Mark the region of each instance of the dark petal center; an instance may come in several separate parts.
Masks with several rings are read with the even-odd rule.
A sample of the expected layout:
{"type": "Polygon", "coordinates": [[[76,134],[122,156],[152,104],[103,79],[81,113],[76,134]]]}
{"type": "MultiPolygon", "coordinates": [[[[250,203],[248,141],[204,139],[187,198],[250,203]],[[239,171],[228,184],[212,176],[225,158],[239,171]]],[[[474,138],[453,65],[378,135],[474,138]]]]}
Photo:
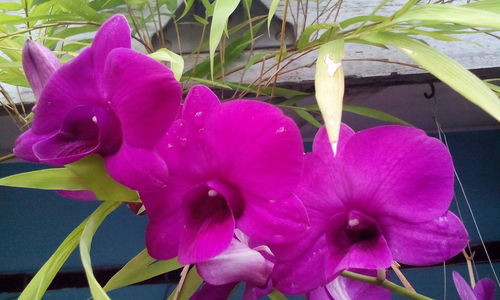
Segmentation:
{"type": "Polygon", "coordinates": [[[375,220],[372,218],[358,211],[352,210],[347,216],[345,227],[348,239],[353,243],[373,240],[380,236],[379,230],[375,220]]]}

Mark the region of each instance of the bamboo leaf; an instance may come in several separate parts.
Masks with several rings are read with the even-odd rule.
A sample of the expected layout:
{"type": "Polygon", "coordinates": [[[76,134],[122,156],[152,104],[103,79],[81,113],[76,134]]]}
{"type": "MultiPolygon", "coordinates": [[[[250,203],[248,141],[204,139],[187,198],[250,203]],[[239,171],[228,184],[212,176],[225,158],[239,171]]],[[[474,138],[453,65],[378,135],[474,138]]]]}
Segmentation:
{"type": "Polygon", "coordinates": [[[333,24],[326,24],[320,23],[322,24],[313,24],[305,28],[304,30],[297,41],[296,46],[297,44],[297,49],[301,50],[307,47],[311,47],[314,46],[316,41],[310,41],[310,38],[313,33],[320,30],[331,30],[336,28],[337,27],[333,24]]]}
{"type": "Polygon", "coordinates": [[[182,267],[175,258],[173,259],[162,261],[158,261],[148,255],[147,249],[145,249],[133,258],[110,279],[104,287],[104,291],[110,291],[149,279],[162,274],[178,269],[182,267]]]}
{"type": "Polygon", "coordinates": [[[117,202],[105,201],[90,215],[83,229],[80,239],[80,253],[81,259],[86,275],[89,285],[92,297],[96,300],[110,300],[109,296],[105,292],[98,282],[93,273],[91,262],[90,253],[91,245],[93,237],[97,229],[108,215],[121,205],[117,202]]]}
{"type": "Polygon", "coordinates": [[[270,27],[272,19],[276,12],[278,5],[280,1],[281,0],[272,0],[271,5],[270,3],[269,10],[267,20],[267,24],[268,34],[270,31],[270,27]]]}
{"type": "Polygon", "coordinates": [[[214,63],[215,51],[222,37],[223,32],[226,27],[229,17],[237,7],[239,3],[239,0],[217,0],[215,3],[213,15],[210,30],[209,45],[210,67],[212,78],[213,78],[214,67],[214,63]]]}
{"type": "Polygon", "coordinates": [[[340,39],[325,44],[320,47],[316,64],[315,83],[315,94],[317,102],[324,120],[327,132],[334,153],[335,155],[338,142],[341,120],[344,91],[345,86],[344,81],[344,74],[341,61],[344,54],[344,40],[340,39]]]}
{"type": "Polygon", "coordinates": [[[158,61],[166,61],[170,63],[171,68],[174,75],[177,80],[180,80],[181,77],[184,69],[184,62],[183,57],[165,48],[161,48],[153,53],[149,54],[150,57],[158,61]]]}
{"type": "Polygon", "coordinates": [[[203,84],[209,86],[225,89],[231,90],[232,88],[229,86],[225,84],[220,81],[217,81],[200,78],[194,77],[190,77],[190,80],[192,80],[203,84]]]}
{"type": "Polygon", "coordinates": [[[76,174],[69,169],[61,168],[51,168],[49,169],[45,169],[23,173],[13,175],[8,177],[0,178],[0,185],[14,187],[39,189],[46,190],[69,190],[73,191],[80,190],[84,190],[88,189],[88,185],[76,174]]]}
{"type": "Polygon", "coordinates": [[[486,10],[491,12],[500,13],[500,2],[497,0],[483,0],[481,1],[473,2],[463,5],[463,7],[479,9],[486,10]]]}
{"type": "Polygon", "coordinates": [[[55,3],[59,6],[83,18],[88,21],[92,21],[101,22],[105,20],[99,13],[89,6],[87,5],[87,1],[83,0],[56,0],[55,3]]]}
{"type": "Polygon", "coordinates": [[[189,11],[194,3],[194,0],[187,0],[189,1],[185,1],[185,7],[182,13],[179,17],[178,20],[182,19],[189,11]]]}
{"type": "Polygon", "coordinates": [[[96,155],[90,155],[80,160],[64,167],[72,171],[79,176],[84,183],[95,193],[98,199],[120,202],[139,202],[138,196],[136,192],[120,184],[110,177],[105,168],[102,158],[96,155]]]}
{"type": "Polygon", "coordinates": [[[54,253],[40,269],[25,288],[17,300],[38,300],[42,298],[45,292],[59,270],[77,246],[84,228],[87,222],[86,218],[82,223],[71,232],[60,245],[54,253]]]}
{"type": "Polygon", "coordinates": [[[402,35],[393,33],[374,33],[363,38],[371,42],[381,43],[394,46],[400,49],[403,53],[423,67],[443,82],[451,87],[473,103],[477,105],[487,112],[495,118],[500,121],[500,100],[481,80],[454,60],[424,44],[402,35]]]}
{"type": "Polygon", "coordinates": [[[299,108],[293,110],[299,116],[312,125],[318,128],[320,128],[322,125],[314,116],[307,111],[299,108]]]}
{"type": "Polygon", "coordinates": [[[342,110],[349,112],[368,117],[374,119],[386,122],[404,125],[409,126],[413,126],[413,125],[405,121],[394,116],[379,110],[367,107],[352,105],[344,105],[342,110]]]}
{"type": "Polygon", "coordinates": [[[280,293],[279,291],[275,290],[271,292],[268,296],[270,299],[271,300],[287,300],[287,297],[280,293]]]}
{"type": "Polygon", "coordinates": [[[416,6],[404,14],[393,20],[392,23],[397,23],[413,21],[434,21],[437,23],[452,23],[476,27],[496,28],[500,29],[500,14],[484,10],[461,6],[429,4],[430,5],[424,5],[416,6]]]}

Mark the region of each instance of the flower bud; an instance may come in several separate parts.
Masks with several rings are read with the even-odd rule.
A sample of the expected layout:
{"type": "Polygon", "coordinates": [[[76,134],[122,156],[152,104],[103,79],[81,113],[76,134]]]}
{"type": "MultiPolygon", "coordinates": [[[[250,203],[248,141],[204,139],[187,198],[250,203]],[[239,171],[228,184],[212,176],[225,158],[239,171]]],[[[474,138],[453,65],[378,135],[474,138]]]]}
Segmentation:
{"type": "Polygon", "coordinates": [[[37,100],[39,98],[43,89],[52,75],[61,65],[56,56],[47,48],[31,40],[28,40],[23,50],[22,63],[23,61],[23,68],[37,100]]]}

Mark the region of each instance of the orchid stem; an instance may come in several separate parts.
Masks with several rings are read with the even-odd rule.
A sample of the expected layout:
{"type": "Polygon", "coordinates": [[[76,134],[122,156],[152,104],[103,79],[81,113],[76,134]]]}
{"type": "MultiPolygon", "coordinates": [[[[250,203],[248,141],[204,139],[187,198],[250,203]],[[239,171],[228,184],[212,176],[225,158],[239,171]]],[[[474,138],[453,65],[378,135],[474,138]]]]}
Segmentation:
{"type": "Polygon", "coordinates": [[[360,281],[380,286],[389,290],[393,292],[404,296],[411,299],[422,300],[432,300],[432,298],[413,292],[388,280],[380,280],[376,277],[369,276],[363,275],[348,271],[344,271],[340,274],[344,277],[360,281]]]}

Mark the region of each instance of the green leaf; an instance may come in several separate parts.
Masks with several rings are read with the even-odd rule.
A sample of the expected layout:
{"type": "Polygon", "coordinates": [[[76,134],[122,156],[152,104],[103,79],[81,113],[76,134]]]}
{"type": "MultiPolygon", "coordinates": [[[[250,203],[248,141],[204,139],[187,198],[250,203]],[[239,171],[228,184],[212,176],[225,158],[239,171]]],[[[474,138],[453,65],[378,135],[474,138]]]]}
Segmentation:
{"type": "Polygon", "coordinates": [[[189,11],[194,3],[194,0],[187,0],[189,1],[184,1],[185,3],[185,7],[182,13],[177,19],[178,20],[182,19],[189,11]]]}
{"type": "Polygon", "coordinates": [[[434,21],[437,23],[452,23],[470,26],[473,27],[482,27],[500,29],[500,14],[479,9],[449,5],[444,5],[431,4],[427,5],[423,5],[417,6],[392,21],[392,23],[397,23],[413,21],[434,21]]]}
{"type": "Polygon", "coordinates": [[[497,0],[483,0],[481,1],[473,2],[463,5],[463,7],[479,9],[486,10],[491,12],[500,13],[500,2],[497,0]]]}
{"type": "Polygon", "coordinates": [[[269,33],[270,31],[270,27],[273,16],[274,16],[277,9],[278,5],[280,1],[281,0],[272,0],[272,1],[269,7],[269,10],[267,18],[267,27],[269,33]]]}
{"type": "MultiPolygon", "coordinates": [[[[196,269],[196,267],[192,267],[189,271],[187,275],[178,297],[177,300],[188,300],[196,291],[203,281],[196,269]]],[[[171,300],[173,299],[176,292],[175,290],[174,290],[167,300],[171,300]]]]}
{"type": "Polygon", "coordinates": [[[209,48],[210,68],[212,77],[213,79],[214,66],[214,62],[215,52],[218,45],[222,37],[223,32],[226,27],[228,20],[230,16],[237,7],[240,1],[238,0],[217,0],[215,3],[213,15],[211,24],[209,42],[209,48]]]}
{"type": "Polygon", "coordinates": [[[86,275],[89,285],[92,297],[96,300],[110,300],[109,296],[105,292],[98,282],[93,273],[91,262],[90,253],[91,245],[93,237],[97,229],[108,215],[121,205],[117,202],[105,201],[93,212],[87,220],[80,238],[80,253],[81,259],[86,275]]]}
{"type": "Polygon", "coordinates": [[[17,300],[38,300],[42,298],[45,292],[59,270],[66,261],[70,255],[78,245],[84,228],[88,219],[85,219],[82,223],[71,232],[47,261],[40,269],[25,288],[17,300]]]}
{"type": "Polygon", "coordinates": [[[354,24],[362,22],[364,23],[369,22],[382,22],[384,21],[388,18],[384,16],[371,15],[367,15],[369,16],[358,16],[347,19],[339,23],[339,28],[344,29],[354,24]]]}
{"type": "Polygon", "coordinates": [[[0,178],[0,185],[14,187],[39,189],[46,190],[70,190],[74,191],[79,190],[84,190],[88,189],[88,185],[76,174],[69,169],[61,168],[50,168],[40,170],[17,174],[8,177],[0,178]]]}
{"type": "Polygon", "coordinates": [[[386,122],[404,125],[409,126],[413,126],[413,125],[403,120],[382,111],[375,109],[367,107],[352,105],[344,105],[342,110],[349,112],[374,119],[386,122]]]}
{"type": "Polygon", "coordinates": [[[120,202],[138,202],[140,201],[136,192],[120,184],[110,177],[105,168],[102,158],[96,155],[90,155],[74,163],[66,165],[65,167],[78,175],[81,179],[96,195],[98,199],[120,202]]]}
{"type": "Polygon", "coordinates": [[[83,18],[88,21],[102,22],[104,19],[99,13],[88,5],[87,6],[87,1],[83,0],[55,0],[54,2],[59,6],[83,18]]]}
{"type": "Polygon", "coordinates": [[[318,43],[313,43],[316,41],[310,41],[310,38],[312,34],[320,30],[329,30],[334,29],[336,28],[335,24],[326,24],[320,23],[322,24],[313,24],[309,26],[306,27],[302,33],[297,41],[297,49],[301,50],[307,47],[309,47],[308,48],[313,46],[318,43]]]}
{"type": "Polygon", "coordinates": [[[268,55],[270,54],[266,52],[261,52],[263,53],[258,53],[250,57],[245,65],[245,69],[247,69],[264,58],[268,55]]]}
{"type": "Polygon", "coordinates": [[[407,56],[429,71],[429,72],[461,94],[466,98],[483,109],[495,118],[500,121],[500,102],[498,97],[477,77],[458,63],[440,52],[431,48],[423,43],[414,40],[406,36],[393,33],[376,33],[362,37],[368,41],[394,46],[398,48],[407,56]]]}
{"type": "Polygon", "coordinates": [[[10,2],[6,3],[0,3],[0,10],[4,10],[15,11],[23,9],[23,6],[19,3],[10,2]]]}
{"type": "Polygon", "coordinates": [[[181,77],[184,69],[184,62],[183,57],[165,48],[161,48],[153,53],[149,54],[150,57],[158,61],[166,61],[170,63],[170,66],[173,72],[176,79],[180,80],[181,77]]]}
{"type": "Polygon", "coordinates": [[[271,300],[287,300],[287,297],[280,293],[279,291],[275,290],[271,292],[268,296],[270,299],[271,300]]]}
{"type": "Polygon", "coordinates": [[[207,20],[197,15],[193,15],[193,16],[197,22],[198,20],[198,22],[203,25],[207,25],[210,23],[207,20]]]}
{"type": "Polygon", "coordinates": [[[396,18],[404,14],[413,7],[416,6],[417,3],[421,1],[419,0],[409,0],[404,6],[393,14],[392,18],[396,18]]]}
{"type": "Polygon", "coordinates": [[[104,287],[104,291],[110,291],[149,279],[162,274],[178,269],[182,267],[175,258],[170,260],[158,261],[148,255],[147,249],[145,249],[133,258],[110,279],[104,287]]]}
{"type": "Polygon", "coordinates": [[[314,116],[307,111],[300,108],[294,109],[294,111],[298,116],[299,116],[312,125],[318,128],[320,128],[322,125],[314,116]]]}
{"type": "Polygon", "coordinates": [[[345,87],[344,78],[344,74],[342,64],[342,59],[344,55],[344,39],[339,39],[324,44],[320,47],[316,63],[315,82],[315,96],[322,115],[330,142],[335,153],[337,147],[341,123],[342,107],[345,87]]]}
{"type": "Polygon", "coordinates": [[[192,80],[203,84],[208,86],[217,87],[219,88],[231,90],[232,88],[229,86],[225,84],[220,81],[217,81],[200,78],[194,77],[190,77],[190,80],[192,80]]]}

